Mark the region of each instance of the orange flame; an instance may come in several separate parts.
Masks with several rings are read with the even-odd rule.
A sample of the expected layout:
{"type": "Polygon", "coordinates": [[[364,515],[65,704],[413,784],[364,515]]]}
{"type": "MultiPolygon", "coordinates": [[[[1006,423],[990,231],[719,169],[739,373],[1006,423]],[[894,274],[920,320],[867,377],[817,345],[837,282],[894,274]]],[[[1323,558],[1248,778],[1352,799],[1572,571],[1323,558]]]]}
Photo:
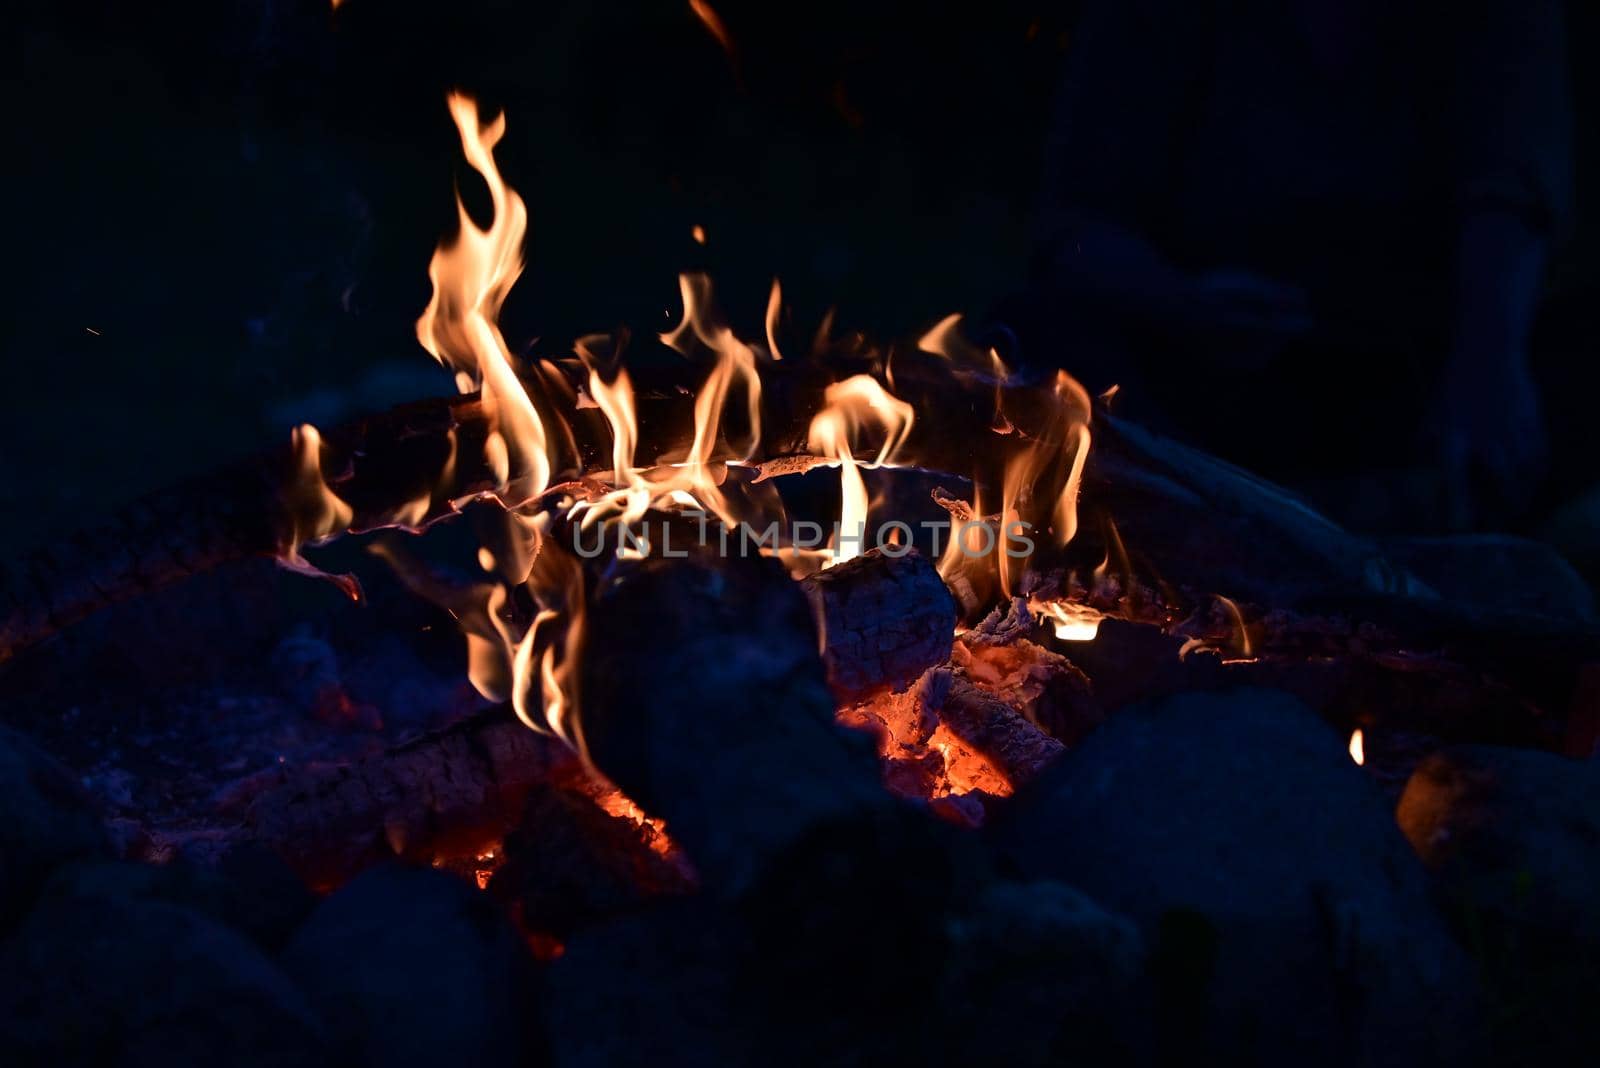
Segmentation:
{"type": "Polygon", "coordinates": [[[839,543],[835,544],[831,564],[841,563],[861,554],[868,514],[868,496],[850,443],[862,426],[875,422],[885,435],[876,457],[863,466],[875,468],[891,464],[911,431],[915,413],[910,405],[890,395],[877,381],[864,373],[829,386],[824,393],[824,409],[813,418],[809,430],[809,448],[837,461],[841,470],[842,500],[839,543]]]}
{"type": "Polygon", "coordinates": [[[548,486],[551,467],[544,424],[514,369],[512,359],[497,324],[501,305],[523,269],[522,246],[527,226],[527,211],[522,199],[505,185],[491,154],[506,130],[503,114],[485,126],[472,99],[452,92],[447,100],[467,161],[487,183],[494,214],[489,229],[480,228],[470,216],[461,197],[457,196],[459,231],[454,241],[441,243],[430,262],[429,275],[434,288],[430,303],[416,324],[419,341],[442,365],[455,369],[458,386],[464,393],[480,388],[490,429],[485,447],[500,489],[509,490],[514,503],[537,496],[548,486]]]}

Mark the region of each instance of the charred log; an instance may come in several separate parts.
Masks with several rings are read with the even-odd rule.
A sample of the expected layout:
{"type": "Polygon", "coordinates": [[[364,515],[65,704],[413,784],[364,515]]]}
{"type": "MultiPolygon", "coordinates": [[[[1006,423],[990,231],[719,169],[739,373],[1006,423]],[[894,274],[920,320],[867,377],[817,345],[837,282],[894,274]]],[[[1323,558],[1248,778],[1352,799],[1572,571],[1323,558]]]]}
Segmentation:
{"type": "Polygon", "coordinates": [[[274,849],[303,879],[315,886],[336,886],[377,861],[397,857],[427,863],[444,854],[470,855],[493,845],[518,822],[528,791],[536,784],[576,770],[576,759],[562,742],[534,732],[516,720],[509,707],[503,706],[472,716],[442,731],[427,734],[382,754],[348,766],[308,769],[255,798],[246,812],[248,831],[274,849]]]}
{"type": "Polygon", "coordinates": [[[694,885],[684,866],[656,851],[649,826],[604,811],[590,799],[575,791],[542,784],[530,791],[521,823],[506,838],[500,851],[504,859],[487,886],[493,895],[506,903],[525,931],[565,938],[575,929],[631,912],[658,898],[686,892],[694,885]]]}
{"type": "Polygon", "coordinates": [[[954,600],[933,566],[914,549],[895,557],[874,549],[852,560],[817,573],[801,583],[821,628],[829,686],[840,703],[850,703],[885,689],[900,690],[949,657],[956,618],[954,600]]]}
{"type": "Polygon", "coordinates": [[[959,675],[953,682],[940,710],[943,725],[959,739],[985,758],[1017,788],[1029,783],[1066,752],[1066,747],[1001,699],[975,685],[959,675]]]}

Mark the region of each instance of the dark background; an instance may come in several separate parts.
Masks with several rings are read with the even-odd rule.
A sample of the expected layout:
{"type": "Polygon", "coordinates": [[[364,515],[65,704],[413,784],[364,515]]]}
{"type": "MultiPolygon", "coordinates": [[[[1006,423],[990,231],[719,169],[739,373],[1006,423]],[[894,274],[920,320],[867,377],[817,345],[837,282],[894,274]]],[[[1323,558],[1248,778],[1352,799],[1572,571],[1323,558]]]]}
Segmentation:
{"type": "MultiPolygon", "coordinates": [[[[36,4],[24,15],[17,188],[10,200],[17,291],[0,423],[0,547],[13,550],[90,519],[99,509],[278,440],[298,421],[328,422],[453,387],[416,343],[412,324],[428,299],[427,259],[454,219],[453,184],[465,171],[442,97],[454,85],[509,113],[501,169],[530,206],[529,267],[505,311],[508,342],[524,348],[626,323],[645,329],[677,317],[677,270],[709,266],[727,311],[757,332],[770,278],[781,277],[796,324],[812,324],[837,306],[841,324],[890,338],[917,332],[952,310],[980,315],[1023,282],[1052,93],[1068,62],[1077,5],[996,0],[980,5],[716,2],[735,47],[728,55],[682,1],[567,2],[346,0],[337,11],[314,1],[123,3],[36,4]],[[696,223],[710,234],[705,249],[689,239],[696,223]]],[[[1596,218],[1585,178],[1594,173],[1592,75],[1582,56],[1596,18],[1580,2],[1568,17],[1577,120],[1578,216],[1551,263],[1539,348],[1547,365],[1594,360],[1596,218]]],[[[1582,418],[1595,401],[1566,389],[1546,402],[1553,418],[1582,418]]]]}

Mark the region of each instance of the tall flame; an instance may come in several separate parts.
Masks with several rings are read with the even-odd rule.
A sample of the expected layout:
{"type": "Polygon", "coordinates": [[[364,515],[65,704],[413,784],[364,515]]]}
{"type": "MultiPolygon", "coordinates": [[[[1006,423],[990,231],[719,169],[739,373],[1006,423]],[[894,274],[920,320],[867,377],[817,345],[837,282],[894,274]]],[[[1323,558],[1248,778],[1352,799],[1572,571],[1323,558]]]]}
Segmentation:
{"type": "Polygon", "coordinates": [[[914,411],[909,404],[892,396],[872,376],[861,374],[831,385],[824,392],[824,408],[812,419],[809,429],[809,448],[840,463],[842,498],[839,536],[830,564],[839,564],[861,553],[869,507],[868,497],[852,447],[852,441],[863,426],[875,423],[884,435],[876,457],[863,466],[874,468],[892,463],[913,427],[914,411]]]}
{"type": "Polygon", "coordinates": [[[493,159],[493,149],[506,131],[503,114],[486,125],[480,121],[474,101],[461,93],[448,96],[449,110],[460,134],[464,156],[487,184],[494,216],[487,230],[478,226],[457,194],[459,232],[453,241],[441,242],[429,266],[433,297],[416,325],[419,342],[442,364],[455,370],[458,386],[464,393],[480,387],[490,430],[486,445],[490,466],[502,490],[509,490],[514,502],[538,496],[549,484],[551,466],[545,426],[517,374],[498,324],[500,308],[523,268],[522,246],[527,227],[527,210],[521,198],[506,186],[493,159]]]}

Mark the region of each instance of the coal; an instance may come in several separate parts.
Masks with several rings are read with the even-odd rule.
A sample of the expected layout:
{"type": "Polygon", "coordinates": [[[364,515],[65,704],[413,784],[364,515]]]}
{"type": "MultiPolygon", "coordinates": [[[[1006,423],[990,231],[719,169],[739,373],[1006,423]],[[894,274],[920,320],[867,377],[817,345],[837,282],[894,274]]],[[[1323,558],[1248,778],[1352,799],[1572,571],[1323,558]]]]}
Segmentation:
{"type": "Polygon", "coordinates": [[[0,954],[0,1033],[5,1034],[5,1057],[10,1064],[173,1066],[237,1065],[246,1068],[300,1068],[340,1062],[327,1059],[318,1022],[302,992],[246,938],[195,912],[166,902],[109,895],[48,900],[33,911],[0,954]]]}
{"type": "Polygon", "coordinates": [[[0,824],[0,933],[11,928],[28,908],[40,888],[55,869],[72,860],[109,855],[106,833],[85,792],[62,765],[17,733],[0,726],[0,824]]]}
{"type": "Polygon", "coordinates": [[[1153,1016],[1145,1055],[1240,1063],[1409,1064],[1442,1059],[1471,1048],[1473,994],[1470,968],[1428,901],[1422,869],[1398,832],[1382,796],[1345,754],[1345,740],[1294,699],[1269,690],[1186,695],[1125,709],[1062,758],[994,829],[1001,858],[1023,877],[1065,881],[1137,922],[1152,952],[1146,980],[1153,1016]]]}
{"type": "Polygon", "coordinates": [[[1457,746],[1432,754],[1418,766],[1405,788],[1396,813],[1400,827],[1436,880],[1440,898],[1464,942],[1487,977],[1497,1045],[1502,1052],[1556,1056],[1592,1052],[1600,1038],[1600,1022],[1594,1014],[1594,993],[1600,990],[1600,764],[1533,751],[1490,746],[1457,746]]]}
{"type": "Polygon", "coordinates": [[[348,1065],[431,1065],[454,1063],[518,1066],[545,1060],[530,1007],[536,1004],[530,956],[494,901],[465,883],[441,872],[386,866],[368,871],[322,903],[297,933],[282,956],[283,967],[303,987],[322,1017],[338,1063],[348,1065]]]}

